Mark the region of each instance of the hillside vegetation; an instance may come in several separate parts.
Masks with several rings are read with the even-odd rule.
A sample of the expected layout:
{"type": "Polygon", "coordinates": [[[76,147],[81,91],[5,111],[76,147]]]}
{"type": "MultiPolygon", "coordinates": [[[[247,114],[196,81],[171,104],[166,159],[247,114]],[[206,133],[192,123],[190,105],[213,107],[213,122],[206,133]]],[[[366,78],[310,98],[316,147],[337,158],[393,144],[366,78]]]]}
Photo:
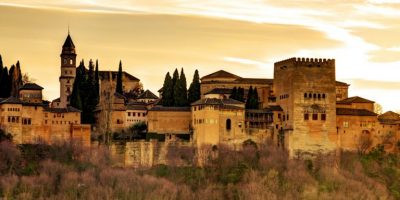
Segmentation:
{"type": "Polygon", "coordinates": [[[167,155],[168,165],[161,165],[150,168],[135,169],[122,167],[114,162],[108,149],[102,146],[85,149],[73,144],[56,144],[51,146],[42,144],[17,146],[5,139],[0,145],[0,198],[9,199],[186,199],[342,199],[400,199],[400,156],[386,153],[380,148],[376,148],[368,154],[360,155],[356,153],[342,152],[340,160],[335,162],[332,156],[326,155],[320,155],[313,160],[295,159],[288,159],[288,153],[268,142],[262,145],[249,144],[240,151],[232,151],[224,147],[212,148],[213,154],[202,167],[194,165],[196,159],[194,149],[188,148],[175,148],[167,155]]]}

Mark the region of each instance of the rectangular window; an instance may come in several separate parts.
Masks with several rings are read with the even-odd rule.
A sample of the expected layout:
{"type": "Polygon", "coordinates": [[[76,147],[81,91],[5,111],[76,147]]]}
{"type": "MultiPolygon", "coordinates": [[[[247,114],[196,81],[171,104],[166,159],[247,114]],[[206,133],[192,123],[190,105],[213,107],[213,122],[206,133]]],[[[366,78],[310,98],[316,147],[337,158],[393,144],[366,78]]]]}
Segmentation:
{"type": "Polygon", "coordinates": [[[326,114],[321,114],[321,120],[325,121],[326,119],[326,114]]]}
{"type": "Polygon", "coordinates": [[[318,120],[318,114],[313,114],[312,116],[313,120],[318,120]]]}
{"type": "Polygon", "coordinates": [[[307,113],[305,114],[304,115],[304,120],[309,120],[309,114],[307,113]]]}
{"type": "Polygon", "coordinates": [[[128,112],[128,116],[131,116],[131,114],[132,113],[128,112]]]}
{"type": "Polygon", "coordinates": [[[134,112],[133,111],[132,116],[136,116],[136,113],[134,112]]]}
{"type": "Polygon", "coordinates": [[[348,128],[349,127],[349,123],[350,122],[346,121],[344,122],[343,123],[343,127],[348,128]]]}

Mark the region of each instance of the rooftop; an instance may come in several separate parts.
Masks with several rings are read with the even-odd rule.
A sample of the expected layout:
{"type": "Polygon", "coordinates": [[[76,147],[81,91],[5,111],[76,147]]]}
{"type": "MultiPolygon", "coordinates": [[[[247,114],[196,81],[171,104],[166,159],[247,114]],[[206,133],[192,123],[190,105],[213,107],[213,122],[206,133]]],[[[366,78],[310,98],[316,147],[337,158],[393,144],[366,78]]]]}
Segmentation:
{"type": "Polygon", "coordinates": [[[339,115],[356,116],[377,116],[377,114],[371,111],[365,109],[361,109],[343,108],[336,108],[336,114],[339,115]]]}
{"type": "Polygon", "coordinates": [[[149,110],[152,111],[165,111],[180,112],[190,112],[190,107],[166,107],[157,105],[157,106],[154,107],[149,110]]]}
{"type": "Polygon", "coordinates": [[[356,96],[354,97],[350,97],[346,99],[340,100],[342,101],[337,101],[337,104],[345,104],[360,103],[373,103],[375,102],[367,99],[365,99],[361,97],[356,96]]]}
{"type": "Polygon", "coordinates": [[[243,102],[232,99],[226,99],[208,98],[203,98],[205,99],[201,99],[191,104],[192,106],[197,105],[244,105],[244,103],[243,102]]]}
{"type": "Polygon", "coordinates": [[[23,85],[19,90],[43,90],[43,87],[40,86],[34,83],[27,83],[23,85]]]}
{"type": "Polygon", "coordinates": [[[385,113],[378,116],[378,120],[382,123],[389,124],[400,124],[400,114],[390,111],[386,112],[385,113]]]}
{"type": "Polygon", "coordinates": [[[147,110],[147,109],[145,105],[131,104],[127,104],[126,107],[127,110],[147,110]]]}
{"type": "Polygon", "coordinates": [[[71,37],[70,38],[70,34],[69,33],[63,45],[63,48],[75,48],[74,44],[71,37]]]}
{"type": "Polygon", "coordinates": [[[137,99],[158,99],[158,97],[153,93],[149,90],[144,91],[141,95],[139,95],[137,99]]]}
{"type": "MultiPolygon", "coordinates": [[[[99,71],[99,76],[101,80],[108,80],[111,73],[112,79],[113,80],[115,80],[117,77],[118,71],[99,71]]],[[[134,81],[140,81],[139,79],[128,73],[124,71],[123,72],[123,76],[128,78],[129,80],[134,81]]]]}
{"type": "Polygon", "coordinates": [[[223,70],[219,70],[219,71],[212,73],[208,75],[202,77],[201,80],[205,79],[214,78],[231,78],[235,79],[240,78],[242,77],[236,75],[223,70]]]}
{"type": "Polygon", "coordinates": [[[232,89],[228,88],[215,88],[210,91],[204,94],[230,94],[232,93],[232,89]]]}
{"type": "Polygon", "coordinates": [[[68,108],[55,108],[45,107],[45,111],[55,113],[61,113],[76,112],[81,112],[80,110],[75,108],[71,106],[66,107],[68,108]]]}

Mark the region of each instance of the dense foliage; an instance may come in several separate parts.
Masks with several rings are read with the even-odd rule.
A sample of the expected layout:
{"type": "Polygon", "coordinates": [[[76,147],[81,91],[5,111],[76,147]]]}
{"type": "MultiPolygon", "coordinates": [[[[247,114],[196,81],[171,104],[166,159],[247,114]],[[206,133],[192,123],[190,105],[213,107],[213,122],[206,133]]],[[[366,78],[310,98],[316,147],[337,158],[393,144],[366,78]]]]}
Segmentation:
{"type": "Polygon", "coordinates": [[[89,65],[89,70],[85,69],[84,61],[82,60],[76,70],[76,75],[75,80],[73,85],[73,89],[72,93],[70,97],[70,105],[82,111],[81,118],[81,123],[91,124],[95,123],[94,112],[99,100],[99,86],[98,67],[98,63],[96,60],[96,68],[94,71],[94,65],[91,59],[89,65]]]}
{"type": "Polygon", "coordinates": [[[203,147],[201,151],[210,153],[200,168],[197,164],[196,148],[170,146],[166,159],[166,165],[160,165],[149,168],[144,167],[135,169],[120,167],[108,149],[102,146],[94,146],[89,150],[73,144],[56,144],[51,146],[42,144],[17,146],[7,141],[3,141],[0,145],[0,198],[11,199],[400,199],[400,156],[396,154],[390,154],[385,152],[379,147],[365,155],[349,152],[342,152],[338,162],[329,155],[320,155],[312,160],[296,159],[289,159],[287,152],[268,142],[260,146],[248,141],[241,151],[233,151],[224,146],[214,147],[203,147]]]}
{"type": "Polygon", "coordinates": [[[245,102],[244,97],[244,88],[240,87],[234,87],[232,90],[230,97],[232,99],[239,100],[237,101],[245,102]]]}
{"type": "Polygon", "coordinates": [[[190,84],[189,91],[187,89],[187,83],[185,73],[182,67],[180,74],[179,74],[177,69],[175,69],[172,79],[168,71],[165,77],[163,86],[162,91],[162,97],[161,102],[163,106],[172,107],[172,106],[176,107],[180,107],[189,106],[193,102],[200,99],[200,83],[198,71],[196,69],[193,79],[192,83],[190,84]]]}
{"type": "Polygon", "coordinates": [[[252,86],[250,86],[247,97],[246,102],[246,109],[258,109],[259,107],[259,101],[258,92],[256,87],[255,86],[254,90],[252,86]]]}
{"type": "Polygon", "coordinates": [[[23,76],[21,70],[20,64],[19,60],[15,65],[10,65],[12,66],[8,69],[7,67],[3,66],[3,62],[0,54],[0,98],[7,98],[11,96],[16,97],[18,96],[19,89],[23,84],[23,76]]]}
{"type": "Polygon", "coordinates": [[[123,71],[122,70],[122,62],[120,61],[117,75],[116,90],[117,93],[122,94],[123,94],[123,90],[122,75],[123,71]]]}

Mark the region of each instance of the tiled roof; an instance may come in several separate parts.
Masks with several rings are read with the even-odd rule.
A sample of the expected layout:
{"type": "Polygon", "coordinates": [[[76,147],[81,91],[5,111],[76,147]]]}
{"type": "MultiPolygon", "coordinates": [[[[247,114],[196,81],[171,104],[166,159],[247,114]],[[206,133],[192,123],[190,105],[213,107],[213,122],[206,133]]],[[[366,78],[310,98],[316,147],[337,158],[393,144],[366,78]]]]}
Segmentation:
{"type": "Polygon", "coordinates": [[[131,104],[127,104],[129,105],[126,105],[126,109],[129,110],[147,110],[146,106],[144,105],[131,104]]]}
{"type": "Polygon", "coordinates": [[[76,112],[81,112],[80,110],[75,108],[71,106],[66,107],[68,108],[53,108],[47,107],[46,106],[45,111],[55,113],[61,113],[76,112]]]}
{"type": "Polygon", "coordinates": [[[377,114],[371,111],[364,109],[360,109],[344,108],[336,108],[336,113],[337,115],[341,115],[358,116],[377,116],[377,114]]]}
{"type": "Polygon", "coordinates": [[[44,88],[34,83],[27,83],[23,85],[19,90],[41,90],[44,88]]]}
{"type": "MultiPolygon", "coordinates": [[[[109,80],[109,76],[111,72],[112,80],[113,80],[117,78],[118,71],[99,71],[99,76],[101,80],[109,80]]],[[[128,73],[124,71],[123,72],[123,76],[128,78],[129,80],[136,81],[140,81],[139,79],[128,73]]]]}
{"type": "Polygon", "coordinates": [[[232,99],[226,99],[208,98],[203,98],[205,99],[201,99],[191,104],[192,106],[195,105],[244,105],[244,103],[243,102],[232,99]]]}
{"type": "Polygon", "coordinates": [[[336,86],[349,86],[349,84],[343,82],[337,81],[336,82],[336,86]]]}
{"type": "Polygon", "coordinates": [[[378,120],[382,123],[389,124],[400,124],[400,114],[390,111],[386,112],[385,113],[378,116],[378,120]]]}
{"type": "Polygon", "coordinates": [[[150,111],[170,111],[185,112],[190,112],[190,107],[168,107],[160,106],[156,106],[152,108],[151,107],[150,111]]]}
{"type": "Polygon", "coordinates": [[[144,91],[141,95],[139,95],[137,99],[158,99],[158,97],[153,93],[149,90],[144,91]]]}
{"type": "Polygon", "coordinates": [[[238,78],[242,78],[236,75],[223,70],[219,70],[219,71],[213,73],[202,77],[201,80],[203,79],[214,78],[233,78],[237,79],[238,78]]]}
{"type": "Polygon", "coordinates": [[[232,93],[232,89],[228,88],[215,88],[210,91],[204,94],[230,94],[232,93]]]}
{"type": "Polygon", "coordinates": [[[273,83],[273,79],[269,79],[253,78],[241,78],[237,79],[233,82],[244,84],[261,84],[272,85],[273,83]]]}
{"type": "Polygon", "coordinates": [[[346,99],[340,100],[342,101],[337,101],[337,104],[344,104],[359,103],[373,103],[375,102],[367,99],[366,99],[356,96],[354,97],[350,97],[346,99]]]}
{"type": "Polygon", "coordinates": [[[8,97],[10,98],[7,98],[0,102],[0,104],[23,104],[24,102],[17,98],[13,97],[8,97]]]}

